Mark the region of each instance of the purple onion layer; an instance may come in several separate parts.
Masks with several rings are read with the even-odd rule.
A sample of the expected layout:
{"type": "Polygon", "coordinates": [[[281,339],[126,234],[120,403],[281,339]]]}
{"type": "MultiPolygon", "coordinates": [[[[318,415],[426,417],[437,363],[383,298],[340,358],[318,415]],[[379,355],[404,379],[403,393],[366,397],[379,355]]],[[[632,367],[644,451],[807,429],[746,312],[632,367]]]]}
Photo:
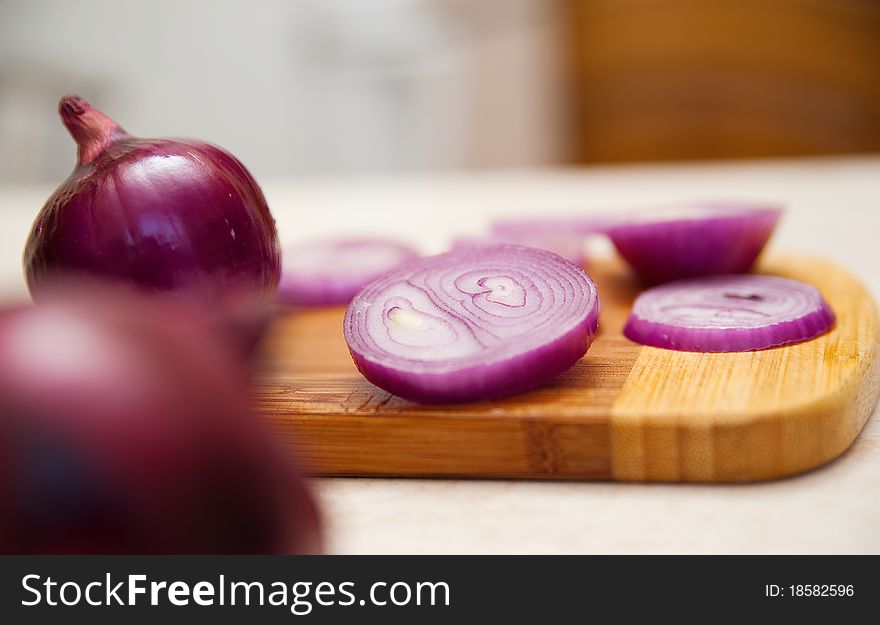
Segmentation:
{"type": "Polygon", "coordinates": [[[767,243],[782,213],[779,207],[741,203],[702,203],[636,213],[608,228],[607,233],[620,254],[644,282],[652,284],[699,276],[742,273],[749,270],[767,243]]]}
{"type": "Polygon", "coordinates": [[[518,233],[520,234],[491,234],[479,237],[460,237],[453,240],[451,245],[452,249],[487,246],[502,244],[514,244],[537,248],[555,253],[576,265],[583,267],[587,261],[583,237],[558,234],[553,235],[540,233],[534,234],[518,233]]]}
{"type": "Polygon", "coordinates": [[[379,238],[342,238],[308,241],[284,250],[282,273],[277,295],[278,302],[295,306],[326,306],[347,304],[361,288],[387,271],[419,256],[415,249],[394,240],[379,238]]]}
{"type": "Polygon", "coordinates": [[[404,398],[424,403],[446,403],[492,399],[514,394],[547,382],[570,368],[587,351],[597,331],[599,306],[596,286],[582,269],[550,252],[513,244],[461,249],[409,263],[382,276],[359,293],[349,305],[344,322],[345,338],[358,369],[374,384],[404,398]]]}
{"type": "Polygon", "coordinates": [[[834,313],[816,288],[806,283],[778,277],[761,275],[739,275],[710,277],[671,282],[645,291],[636,300],[624,330],[625,336],[644,345],[681,351],[704,352],[739,352],[760,350],[809,340],[823,334],[832,328],[835,322],[834,313]]]}

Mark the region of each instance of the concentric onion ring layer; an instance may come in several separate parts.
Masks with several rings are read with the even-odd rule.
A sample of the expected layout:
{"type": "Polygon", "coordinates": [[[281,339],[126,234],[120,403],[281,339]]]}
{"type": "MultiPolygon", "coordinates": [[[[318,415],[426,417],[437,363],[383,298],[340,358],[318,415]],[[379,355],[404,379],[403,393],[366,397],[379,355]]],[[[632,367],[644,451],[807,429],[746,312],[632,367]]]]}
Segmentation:
{"type": "Polygon", "coordinates": [[[345,317],[345,337],[356,363],[367,378],[384,387],[389,369],[408,376],[406,388],[385,389],[425,401],[452,401],[508,394],[537,384],[569,367],[587,350],[597,325],[598,299],[595,285],[582,269],[550,252],[516,245],[498,245],[461,249],[442,255],[413,261],[384,275],[361,291],[350,304],[345,317]],[[408,374],[437,375],[453,374],[442,381],[425,377],[422,381],[408,374]],[[504,370],[491,371],[494,366],[512,366],[504,389],[504,370]],[[471,377],[456,378],[455,374],[468,370],[471,377]],[[535,362],[526,362],[533,352],[537,354],[535,362]],[[374,367],[385,369],[377,376],[374,367]]]}
{"type": "Polygon", "coordinates": [[[361,288],[387,271],[417,257],[417,251],[397,241],[377,238],[314,239],[286,249],[283,256],[281,277],[278,289],[278,300],[285,304],[310,306],[347,304],[361,288]]]}
{"type": "Polygon", "coordinates": [[[674,282],[650,289],[637,298],[624,333],[631,339],[644,344],[688,351],[750,351],[810,339],[828,330],[834,324],[834,315],[817,289],[809,284],[773,276],[738,275],[712,277],[674,282]]]}

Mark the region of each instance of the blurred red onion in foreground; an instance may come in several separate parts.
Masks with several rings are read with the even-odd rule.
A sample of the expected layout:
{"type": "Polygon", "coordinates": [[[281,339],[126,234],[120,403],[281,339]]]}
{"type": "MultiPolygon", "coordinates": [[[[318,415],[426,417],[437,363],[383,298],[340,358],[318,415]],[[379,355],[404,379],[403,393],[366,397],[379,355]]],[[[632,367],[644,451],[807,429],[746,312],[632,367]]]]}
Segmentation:
{"type": "Polygon", "coordinates": [[[218,340],[198,313],[179,302],[81,283],[48,292],[39,306],[0,309],[0,552],[49,553],[266,553],[318,551],[320,544],[318,511],[305,483],[275,447],[249,408],[246,375],[229,344],[218,340]]]}

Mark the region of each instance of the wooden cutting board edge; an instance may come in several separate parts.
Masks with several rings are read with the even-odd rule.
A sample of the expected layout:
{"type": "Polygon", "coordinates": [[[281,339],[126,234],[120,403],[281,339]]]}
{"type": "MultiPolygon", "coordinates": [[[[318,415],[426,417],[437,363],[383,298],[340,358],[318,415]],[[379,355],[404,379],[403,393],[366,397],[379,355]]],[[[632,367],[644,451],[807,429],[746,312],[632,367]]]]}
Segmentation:
{"type": "Polygon", "coordinates": [[[855,440],[880,399],[880,330],[876,305],[864,285],[843,268],[831,262],[808,256],[772,256],[761,264],[761,272],[816,283],[837,313],[837,324],[830,333],[804,344],[763,351],[730,355],[696,354],[643,347],[632,371],[613,406],[611,419],[612,479],[631,481],[738,482],[766,480],[793,475],[823,466],[843,454],[855,440]],[[818,375],[795,376],[795,381],[786,380],[763,398],[753,388],[765,381],[753,378],[750,371],[768,372],[783,366],[773,364],[801,353],[811,362],[821,362],[818,375]],[[663,399],[657,398],[656,371],[672,371],[669,377],[693,379],[707,376],[707,370],[720,360],[732,361],[722,382],[710,388],[700,384],[699,396],[688,397],[695,384],[670,385],[662,389],[663,399]],[[712,400],[713,392],[730,397],[739,390],[752,397],[748,410],[732,409],[702,412],[707,404],[723,405],[723,399],[712,400]]]}
{"type": "MultiPolygon", "coordinates": [[[[846,271],[824,260],[775,255],[761,265],[763,271],[817,283],[838,313],[838,326],[827,336],[796,346],[736,355],[690,354],[637,346],[618,335],[629,304],[618,294],[604,300],[602,343],[570,372],[544,388],[506,400],[506,408],[418,406],[404,402],[337,368],[336,364],[345,354],[335,354],[333,365],[322,375],[274,376],[270,369],[257,385],[257,402],[282,441],[293,448],[308,472],[319,475],[482,478],[607,479],[630,481],[738,482],[772,479],[809,470],[835,459],[853,443],[880,396],[880,343],[876,306],[865,288],[846,271]],[[547,397],[568,397],[585,378],[583,367],[599,368],[606,385],[596,406],[554,405],[552,412],[516,411],[517,402],[547,406],[547,397]],[[795,375],[782,388],[766,375],[757,380],[749,376],[755,370],[765,373],[785,364],[795,375]],[[702,383],[673,386],[657,383],[657,371],[676,374],[702,383]],[[766,399],[752,399],[747,407],[737,400],[736,388],[744,388],[749,397],[760,384],[769,385],[766,399]],[[823,362],[813,373],[788,361],[799,350],[798,357],[823,362]],[[676,389],[699,389],[697,396],[678,395],[676,389]]],[[[313,321],[288,321],[278,334],[300,340],[317,327],[313,321]]],[[[305,353],[313,353],[325,340],[320,335],[305,353]]],[[[602,294],[617,288],[606,279],[602,294]]],[[[320,315],[340,316],[341,311],[310,313],[320,315]]],[[[316,333],[337,332],[335,324],[316,333]]],[[[289,344],[282,343],[275,352],[283,353],[289,344]]]]}

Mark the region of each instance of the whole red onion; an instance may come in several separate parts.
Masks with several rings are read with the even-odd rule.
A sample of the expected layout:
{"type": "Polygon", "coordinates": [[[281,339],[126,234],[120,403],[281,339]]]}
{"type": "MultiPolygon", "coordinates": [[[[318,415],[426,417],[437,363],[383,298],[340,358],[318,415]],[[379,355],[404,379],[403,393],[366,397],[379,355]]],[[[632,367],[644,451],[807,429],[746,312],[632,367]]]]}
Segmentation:
{"type": "Polygon", "coordinates": [[[248,553],[311,552],[320,549],[319,522],[316,506],[302,478],[278,451],[249,407],[246,376],[227,344],[217,340],[198,313],[180,301],[79,284],[59,292],[47,290],[38,306],[0,309],[0,552],[48,553],[248,553]]]}
{"type": "Polygon", "coordinates": [[[130,136],[112,120],[77,96],[64,96],[58,107],[64,124],[78,145],[78,162],[71,176],[49,198],[35,221],[24,251],[24,267],[30,291],[36,298],[45,283],[58,274],[70,272],[119,279],[143,290],[193,294],[208,302],[222,296],[231,288],[253,291],[266,302],[272,297],[280,276],[280,255],[274,222],[260,188],[242,164],[230,154],[213,145],[189,139],[145,139],[130,136]]]}

